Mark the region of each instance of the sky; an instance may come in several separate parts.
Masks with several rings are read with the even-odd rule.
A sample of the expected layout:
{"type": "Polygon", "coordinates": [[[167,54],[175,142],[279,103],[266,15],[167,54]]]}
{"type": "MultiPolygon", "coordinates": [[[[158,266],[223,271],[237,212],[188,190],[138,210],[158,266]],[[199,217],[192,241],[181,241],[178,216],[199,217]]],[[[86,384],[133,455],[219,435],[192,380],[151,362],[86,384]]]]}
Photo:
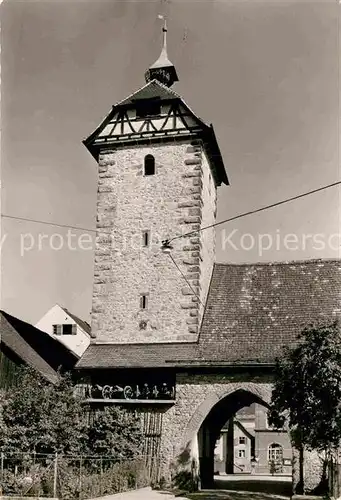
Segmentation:
{"type": "MultiPolygon", "coordinates": [[[[218,189],[218,221],[339,181],[339,45],[338,26],[339,6],[337,0],[174,0],[136,1],[68,0],[4,0],[1,6],[1,116],[2,132],[1,155],[2,210],[1,235],[1,309],[34,324],[53,304],[58,303],[88,321],[90,317],[93,276],[93,244],[84,245],[82,250],[66,244],[68,229],[35,222],[20,221],[17,217],[81,228],[73,231],[74,239],[85,233],[93,239],[96,217],[97,170],[95,161],[82,143],[108,113],[113,105],[144,84],[144,72],[158,57],[161,46],[161,23],[157,14],[167,14],[169,57],[176,67],[180,81],[174,87],[196,114],[214,126],[230,182],[218,189]]],[[[234,263],[281,261],[340,257],[340,187],[334,187],[299,200],[222,225],[217,230],[217,261],[234,263]]]]}

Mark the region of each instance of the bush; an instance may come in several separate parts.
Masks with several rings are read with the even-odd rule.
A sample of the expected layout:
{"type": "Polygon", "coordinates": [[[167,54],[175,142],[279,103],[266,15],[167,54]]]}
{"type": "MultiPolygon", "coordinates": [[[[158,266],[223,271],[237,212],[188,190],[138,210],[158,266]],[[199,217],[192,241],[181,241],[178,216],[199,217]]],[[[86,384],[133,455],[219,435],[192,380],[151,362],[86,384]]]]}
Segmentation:
{"type": "Polygon", "coordinates": [[[185,470],[179,472],[173,477],[174,486],[181,490],[184,490],[190,492],[195,492],[197,489],[197,483],[191,471],[185,470]]]}
{"type": "Polygon", "coordinates": [[[2,484],[2,493],[5,495],[13,495],[18,492],[17,491],[18,486],[16,482],[14,473],[13,472],[8,470],[4,470],[2,484]]]}
{"type": "Polygon", "coordinates": [[[79,498],[81,492],[82,498],[93,498],[129,490],[149,485],[149,478],[147,473],[141,460],[136,460],[112,463],[104,467],[100,467],[93,460],[89,459],[81,469],[79,462],[64,459],[59,462],[58,469],[58,498],[65,500],[79,498]]]}
{"type": "Polygon", "coordinates": [[[95,414],[92,420],[85,417],[89,410],[81,396],[76,394],[74,385],[70,376],[62,375],[56,385],[51,384],[29,368],[23,368],[19,370],[18,383],[0,402],[0,448],[5,454],[6,462],[3,489],[7,494],[19,494],[29,489],[30,494],[52,496],[54,487],[54,456],[58,454],[58,475],[57,480],[58,496],[64,500],[78,498],[81,492],[83,498],[113,493],[149,484],[146,468],[139,458],[142,450],[143,436],[139,417],[123,408],[113,406],[95,414]],[[23,484],[25,476],[38,477],[32,486],[23,484]],[[113,456],[118,461],[122,463],[114,463],[113,456]],[[35,463],[38,455],[40,464],[35,463]]]}

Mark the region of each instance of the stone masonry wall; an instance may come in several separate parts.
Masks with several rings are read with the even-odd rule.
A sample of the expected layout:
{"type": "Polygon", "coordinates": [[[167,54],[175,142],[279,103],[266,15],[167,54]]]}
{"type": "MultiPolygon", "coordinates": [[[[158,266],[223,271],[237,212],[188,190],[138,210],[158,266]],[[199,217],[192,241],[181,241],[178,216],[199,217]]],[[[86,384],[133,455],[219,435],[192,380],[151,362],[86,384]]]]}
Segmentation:
{"type": "MultiPolygon", "coordinates": [[[[134,147],[104,152],[99,157],[98,199],[97,206],[97,228],[92,315],[92,334],[97,342],[151,342],[196,341],[201,313],[198,299],[176,268],[170,257],[160,250],[161,240],[197,230],[201,227],[214,222],[216,206],[216,191],[200,142],[188,143],[189,142],[134,147]],[[144,157],[151,153],[155,157],[156,171],[154,176],[143,176],[144,157]],[[142,247],[143,231],[150,231],[151,243],[149,247],[142,247]],[[147,310],[140,310],[140,297],[144,293],[148,298],[147,310]]],[[[174,240],[172,256],[196,293],[202,297],[206,295],[212,270],[214,255],[214,232],[205,232],[174,240]]]]}
{"type": "MultiPolygon", "coordinates": [[[[319,484],[322,476],[323,468],[323,461],[321,456],[315,451],[304,450],[304,463],[303,467],[304,481],[304,489],[305,493],[309,493],[316,488],[319,484]]],[[[294,492],[298,488],[300,483],[299,464],[299,454],[298,450],[293,449],[293,488],[294,492]]]]}
{"type": "MultiPolygon", "coordinates": [[[[201,269],[200,278],[200,302],[205,305],[215,260],[215,245],[216,243],[215,228],[210,228],[200,232],[200,242],[201,246],[200,251],[200,265],[201,269]]],[[[210,226],[215,223],[216,219],[217,201],[217,192],[215,184],[206,155],[203,152],[202,157],[202,202],[201,223],[200,228],[204,228],[210,226]]],[[[200,309],[199,323],[200,325],[203,315],[203,309],[202,305],[200,309]]]]}
{"type": "MultiPolygon", "coordinates": [[[[183,374],[177,375],[176,394],[176,404],[164,412],[161,445],[161,473],[168,481],[178,472],[184,469],[189,471],[195,461],[197,471],[200,451],[198,447],[197,435],[201,425],[214,406],[223,398],[241,389],[250,392],[266,403],[270,403],[272,388],[271,380],[267,376],[235,375],[214,374],[208,375],[198,375],[183,374]]],[[[304,463],[304,478],[306,491],[310,491],[320,483],[322,469],[321,460],[316,452],[305,452],[304,463]]],[[[293,447],[292,451],[293,466],[292,470],[294,491],[298,483],[299,464],[298,459],[298,452],[293,447]]],[[[289,450],[286,450],[286,457],[289,458],[289,450]]]]}
{"type": "Polygon", "coordinates": [[[311,451],[305,450],[304,457],[304,481],[305,491],[310,491],[317,487],[320,481],[322,476],[323,466],[323,461],[321,456],[315,451],[311,451]]]}
{"type": "Polygon", "coordinates": [[[167,470],[171,461],[175,462],[184,449],[188,448],[191,454],[193,452],[193,441],[203,421],[215,404],[222,398],[240,389],[243,389],[252,393],[269,404],[271,396],[271,385],[262,378],[254,378],[245,377],[244,380],[239,377],[234,377],[231,375],[184,375],[178,376],[176,388],[176,404],[164,414],[161,448],[161,454],[165,471],[167,470]]]}

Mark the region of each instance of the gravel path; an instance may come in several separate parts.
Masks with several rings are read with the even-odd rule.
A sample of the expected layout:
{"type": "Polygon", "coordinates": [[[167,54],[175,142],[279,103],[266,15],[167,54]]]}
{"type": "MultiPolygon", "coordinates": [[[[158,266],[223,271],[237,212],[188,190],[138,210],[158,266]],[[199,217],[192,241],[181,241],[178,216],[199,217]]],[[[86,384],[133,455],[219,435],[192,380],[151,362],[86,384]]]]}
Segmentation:
{"type": "Polygon", "coordinates": [[[189,500],[182,497],[176,497],[169,493],[161,493],[152,489],[148,487],[149,488],[144,488],[128,492],[115,494],[102,497],[93,500],[174,500],[175,498],[178,500],[189,500]]]}

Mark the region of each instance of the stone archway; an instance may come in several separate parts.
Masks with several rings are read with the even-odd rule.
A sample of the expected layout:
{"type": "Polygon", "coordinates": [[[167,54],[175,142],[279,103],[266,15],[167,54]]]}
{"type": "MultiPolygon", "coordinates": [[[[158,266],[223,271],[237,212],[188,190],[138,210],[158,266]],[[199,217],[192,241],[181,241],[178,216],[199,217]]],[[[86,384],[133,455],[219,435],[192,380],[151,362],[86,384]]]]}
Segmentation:
{"type": "MultiPolygon", "coordinates": [[[[161,458],[162,473],[167,480],[176,477],[178,473],[186,472],[188,476],[199,477],[200,461],[200,448],[198,440],[198,433],[203,423],[214,407],[238,391],[243,391],[248,393],[263,406],[267,407],[271,401],[272,385],[268,379],[248,381],[228,381],[228,376],[190,376],[186,374],[186,377],[181,377],[177,384],[177,401],[175,406],[165,413],[162,435],[161,458]]],[[[318,479],[316,469],[320,468],[318,461],[307,452],[304,468],[304,476],[305,484],[310,488],[316,486],[318,479]]],[[[295,490],[299,480],[299,465],[298,452],[293,447],[292,464],[293,486],[295,490]]]]}
{"type": "MultiPolygon", "coordinates": [[[[202,456],[202,443],[199,443],[199,432],[203,424],[210,414],[214,413],[214,409],[225,405],[230,404],[231,415],[235,413],[237,409],[236,405],[230,403],[235,400],[237,394],[248,395],[249,400],[256,401],[265,406],[269,405],[271,398],[272,387],[270,383],[250,382],[226,382],[224,383],[214,383],[200,386],[200,391],[204,397],[199,397],[198,385],[195,387],[189,384],[182,388],[181,393],[180,402],[186,401],[183,408],[187,410],[190,406],[192,409],[187,422],[181,421],[181,415],[183,415],[179,407],[177,414],[183,430],[177,436],[173,450],[174,463],[177,463],[176,470],[188,470],[190,466],[192,475],[198,477],[202,476],[203,463],[202,456]],[[199,400],[199,404],[194,405],[194,403],[199,400]]],[[[210,469],[212,469],[213,465],[212,457],[209,457],[210,469]]],[[[246,406],[243,402],[240,407],[246,406]]],[[[225,423],[226,422],[221,422],[221,426],[225,423]]],[[[211,442],[214,439],[212,435],[211,442]]]]}
{"type": "MultiPolygon", "coordinates": [[[[234,415],[245,406],[249,406],[253,403],[258,403],[263,406],[268,407],[269,401],[265,401],[261,396],[261,391],[249,391],[244,388],[237,389],[220,398],[218,402],[214,405],[206,416],[201,425],[198,432],[198,451],[199,471],[201,483],[201,487],[205,489],[214,487],[214,453],[216,442],[225,423],[229,420],[233,419],[234,415]]],[[[233,475],[234,466],[234,440],[233,435],[229,439],[229,451],[230,463],[228,467],[233,475]]]]}
{"type": "Polygon", "coordinates": [[[270,404],[272,388],[272,385],[264,383],[262,384],[249,382],[251,383],[231,383],[217,389],[209,394],[201,404],[199,404],[186,426],[181,441],[181,450],[188,449],[199,430],[203,422],[214,406],[227,397],[238,391],[244,391],[249,393],[262,402],[266,407],[270,404]]]}

